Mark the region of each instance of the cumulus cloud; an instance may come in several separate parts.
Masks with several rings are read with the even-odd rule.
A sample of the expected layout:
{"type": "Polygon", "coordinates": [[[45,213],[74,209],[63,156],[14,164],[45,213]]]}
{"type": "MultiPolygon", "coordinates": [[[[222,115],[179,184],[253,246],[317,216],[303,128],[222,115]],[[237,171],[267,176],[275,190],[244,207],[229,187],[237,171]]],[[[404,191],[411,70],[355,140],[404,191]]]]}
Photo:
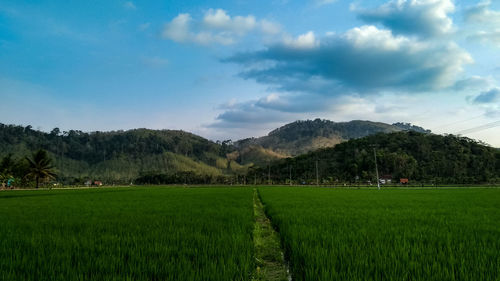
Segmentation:
{"type": "Polygon", "coordinates": [[[481,93],[477,96],[474,98],[473,103],[480,104],[484,104],[499,103],[500,101],[500,88],[493,88],[493,89],[481,93]]]}
{"type": "Polygon", "coordinates": [[[237,54],[225,60],[242,65],[246,68],[241,74],[244,78],[252,79],[280,90],[291,91],[313,92],[329,95],[335,95],[358,91],[361,95],[385,90],[413,92],[443,89],[452,86],[455,82],[457,75],[461,73],[464,65],[472,62],[471,56],[452,42],[442,43],[423,42],[413,38],[393,35],[390,30],[379,29],[374,26],[364,26],[347,31],[343,34],[328,36],[323,38],[315,43],[313,48],[301,48],[285,43],[272,46],[264,50],[237,54]]]}
{"type": "Polygon", "coordinates": [[[225,10],[219,9],[209,9],[201,20],[195,21],[190,14],[180,14],[173,19],[164,26],[162,33],[163,38],[183,43],[187,42],[205,45],[214,44],[229,45],[235,43],[245,35],[251,32],[259,32],[263,34],[277,34],[281,32],[281,27],[277,24],[268,20],[257,20],[253,15],[243,16],[237,16],[231,17],[225,10]]]}
{"type": "Polygon", "coordinates": [[[374,9],[356,9],[359,18],[369,23],[379,23],[392,30],[395,34],[418,35],[428,37],[445,34],[451,32],[453,28],[453,22],[449,15],[454,12],[455,6],[451,0],[393,0],[374,9]]]}

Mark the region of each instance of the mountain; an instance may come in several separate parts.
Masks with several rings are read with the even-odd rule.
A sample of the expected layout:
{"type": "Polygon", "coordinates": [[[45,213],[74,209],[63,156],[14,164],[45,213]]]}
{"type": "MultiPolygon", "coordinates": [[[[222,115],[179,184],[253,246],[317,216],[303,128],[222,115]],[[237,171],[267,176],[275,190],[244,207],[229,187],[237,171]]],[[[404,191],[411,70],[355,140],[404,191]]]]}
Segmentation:
{"type": "Polygon", "coordinates": [[[255,154],[255,150],[260,150],[260,154],[264,153],[270,159],[277,159],[286,157],[295,156],[322,148],[331,147],[348,140],[359,138],[378,133],[387,133],[403,131],[415,131],[425,133],[430,133],[430,131],[407,123],[396,123],[391,125],[386,123],[356,120],[348,122],[335,122],[327,120],[316,119],[314,120],[297,121],[283,126],[270,132],[267,136],[256,138],[250,138],[237,141],[234,144],[242,156],[242,163],[249,163],[252,158],[245,155],[248,154],[255,154]]]}
{"type": "Polygon", "coordinates": [[[269,169],[267,165],[252,169],[248,177],[255,177],[265,184],[269,172],[274,183],[287,183],[291,173],[294,183],[316,183],[316,175],[322,183],[333,183],[354,182],[365,183],[369,181],[375,182],[375,171],[374,148],[376,152],[379,173],[381,177],[387,177],[397,181],[401,178],[409,178],[411,182],[434,183],[496,183],[500,181],[500,150],[490,147],[471,139],[449,135],[445,136],[406,131],[385,134],[381,133],[357,139],[353,139],[339,144],[332,148],[325,148],[292,158],[283,159],[273,162],[269,169]]]}
{"type": "Polygon", "coordinates": [[[233,150],[230,146],[213,142],[185,131],[137,129],[126,131],[96,132],[87,133],[74,130],[63,132],[56,128],[50,133],[33,130],[30,125],[26,127],[0,124],[0,158],[11,154],[13,159],[22,159],[36,150],[41,148],[47,150],[54,161],[60,178],[67,182],[82,181],[88,179],[99,179],[107,182],[128,183],[145,173],[165,173],[190,172],[201,175],[208,175],[214,177],[230,174],[244,172],[244,167],[226,158],[227,154],[233,150]]]}

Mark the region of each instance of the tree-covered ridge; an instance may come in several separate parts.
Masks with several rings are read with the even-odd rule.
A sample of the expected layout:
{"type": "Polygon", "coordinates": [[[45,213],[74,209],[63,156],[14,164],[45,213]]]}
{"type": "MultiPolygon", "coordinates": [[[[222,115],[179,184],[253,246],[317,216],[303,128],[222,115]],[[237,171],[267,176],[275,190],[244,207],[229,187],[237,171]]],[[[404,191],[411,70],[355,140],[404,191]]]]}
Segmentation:
{"type": "Polygon", "coordinates": [[[174,174],[178,172],[193,172],[200,175],[208,175],[215,176],[233,173],[232,168],[242,168],[227,160],[226,155],[233,149],[226,143],[216,143],[184,131],[137,129],[127,131],[93,132],[89,133],[73,130],[62,132],[56,128],[49,133],[33,130],[31,126],[26,127],[0,124],[0,157],[12,155],[9,159],[18,165],[23,166],[22,159],[39,149],[47,150],[53,159],[59,175],[59,180],[69,181],[101,178],[109,182],[129,182],[134,180],[142,174],[154,172],[174,174]]]}
{"type": "Polygon", "coordinates": [[[0,124],[0,142],[2,146],[1,153],[8,151],[13,152],[12,148],[23,148],[13,150],[17,152],[42,148],[58,155],[62,155],[71,159],[82,160],[88,163],[100,162],[124,154],[136,157],[146,154],[160,154],[167,151],[177,153],[198,160],[206,160],[213,159],[225,153],[220,145],[190,133],[176,130],[160,130],[138,129],[126,131],[94,132],[88,133],[76,130],[71,130],[67,132],[61,132],[56,128],[50,133],[46,133],[32,129],[30,125],[26,127],[0,124]]]}
{"type": "Polygon", "coordinates": [[[333,148],[322,149],[303,155],[274,162],[270,168],[263,166],[252,171],[252,175],[264,182],[269,175],[274,183],[287,183],[291,175],[293,183],[315,183],[317,174],[320,183],[353,182],[365,183],[368,181],[375,182],[374,148],[376,152],[380,177],[388,176],[397,181],[401,178],[409,178],[411,182],[436,183],[487,183],[500,181],[500,151],[468,138],[451,135],[443,136],[409,131],[386,134],[377,134],[359,139],[355,139],[339,144],[333,148]],[[316,162],[318,171],[316,175],[316,162]]]}

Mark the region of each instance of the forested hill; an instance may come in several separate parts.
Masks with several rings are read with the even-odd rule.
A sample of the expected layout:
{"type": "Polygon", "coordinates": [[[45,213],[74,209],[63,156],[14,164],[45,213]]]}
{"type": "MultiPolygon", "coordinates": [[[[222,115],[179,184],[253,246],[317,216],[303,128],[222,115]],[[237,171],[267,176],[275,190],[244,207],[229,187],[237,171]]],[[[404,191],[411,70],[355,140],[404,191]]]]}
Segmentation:
{"type": "Polygon", "coordinates": [[[376,150],[378,167],[381,178],[385,175],[397,181],[401,178],[409,178],[411,182],[438,183],[477,183],[500,182],[500,153],[498,149],[489,147],[470,139],[451,135],[444,136],[408,131],[373,135],[358,139],[353,139],[337,145],[333,148],[322,149],[303,155],[274,162],[269,169],[266,165],[253,171],[251,176],[266,182],[269,170],[274,183],[286,183],[291,175],[294,183],[316,183],[316,162],[318,169],[318,176],[321,183],[330,183],[355,182],[364,183],[368,181],[375,182],[374,147],[376,150]]]}
{"type": "Polygon", "coordinates": [[[241,149],[252,147],[259,147],[284,156],[294,156],[309,152],[321,148],[332,147],[347,140],[352,139],[359,138],[378,133],[388,133],[408,130],[426,133],[431,133],[429,131],[417,126],[406,123],[396,123],[391,125],[386,123],[356,120],[348,122],[335,122],[327,120],[317,119],[313,120],[297,121],[281,127],[272,131],[266,136],[246,139],[235,142],[235,146],[241,149]]]}
{"type": "Polygon", "coordinates": [[[1,158],[11,153],[14,159],[20,159],[41,148],[47,150],[56,165],[60,178],[72,178],[79,179],[88,178],[101,179],[109,181],[132,181],[141,174],[153,172],[164,173],[171,173],[181,171],[191,171],[197,174],[217,176],[226,173],[238,172],[242,167],[235,162],[231,163],[226,158],[226,154],[232,149],[225,143],[216,143],[184,131],[136,129],[127,131],[95,132],[89,133],[73,130],[66,132],[61,132],[56,128],[49,133],[33,130],[30,125],[26,127],[0,124],[0,154],[1,158]]]}

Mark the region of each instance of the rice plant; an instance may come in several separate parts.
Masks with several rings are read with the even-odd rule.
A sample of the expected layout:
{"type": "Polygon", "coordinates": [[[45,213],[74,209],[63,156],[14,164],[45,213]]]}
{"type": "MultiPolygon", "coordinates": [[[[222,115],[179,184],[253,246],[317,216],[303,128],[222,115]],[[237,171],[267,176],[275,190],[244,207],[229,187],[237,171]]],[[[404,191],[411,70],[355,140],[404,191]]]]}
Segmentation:
{"type": "Polygon", "coordinates": [[[463,280],[500,280],[500,189],[432,190],[341,190],[318,188],[280,188],[260,187],[259,191],[267,213],[280,234],[286,255],[290,263],[294,280],[420,280],[424,281],[463,280]]]}
{"type": "Polygon", "coordinates": [[[0,280],[59,280],[64,281],[83,280],[250,280],[254,268],[252,235],[253,219],[252,190],[240,188],[122,188],[116,189],[29,191],[0,192],[0,280]]]}

